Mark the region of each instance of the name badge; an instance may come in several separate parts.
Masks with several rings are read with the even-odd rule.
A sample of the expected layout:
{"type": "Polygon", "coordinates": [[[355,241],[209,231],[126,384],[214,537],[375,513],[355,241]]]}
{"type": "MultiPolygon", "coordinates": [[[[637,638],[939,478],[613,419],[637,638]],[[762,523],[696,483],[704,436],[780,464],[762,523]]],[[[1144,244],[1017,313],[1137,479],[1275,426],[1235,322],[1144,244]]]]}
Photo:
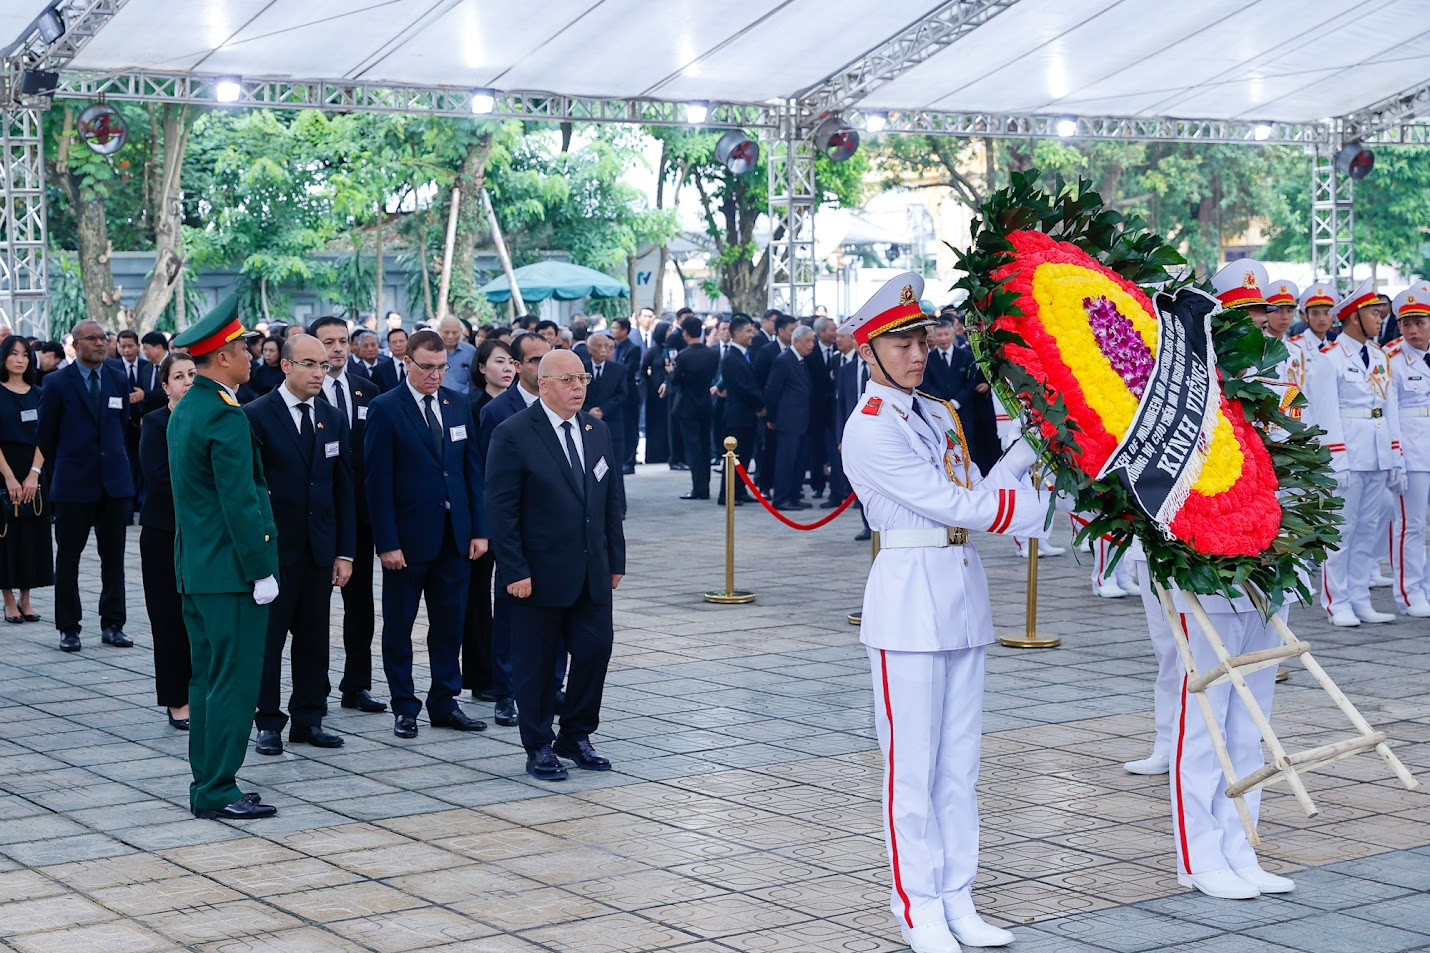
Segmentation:
{"type": "Polygon", "coordinates": [[[108,409],[123,409],[123,398],[115,396],[108,399],[108,409]]]}
{"type": "Polygon", "coordinates": [[[450,428],[449,434],[452,442],[462,441],[467,439],[467,429],[464,424],[450,428]]]}
{"type": "Polygon", "coordinates": [[[366,419],[367,415],[368,407],[359,405],[356,409],[356,419],[361,421],[366,419]]]}
{"type": "Polygon", "coordinates": [[[330,458],[337,457],[339,453],[340,441],[325,442],[324,448],[325,458],[330,458]]]}
{"type": "Polygon", "coordinates": [[[598,461],[592,471],[595,478],[598,482],[602,480],[605,474],[609,471],[609,467],[604,457],[601,457],[598,461]]]}
{"type": "Polygon", "coordinates": [[[33,422],[37,421],[38,413],[37,409],[26,409],[21,411],[20,416],[20,420],[23,422],[33,422]]]}

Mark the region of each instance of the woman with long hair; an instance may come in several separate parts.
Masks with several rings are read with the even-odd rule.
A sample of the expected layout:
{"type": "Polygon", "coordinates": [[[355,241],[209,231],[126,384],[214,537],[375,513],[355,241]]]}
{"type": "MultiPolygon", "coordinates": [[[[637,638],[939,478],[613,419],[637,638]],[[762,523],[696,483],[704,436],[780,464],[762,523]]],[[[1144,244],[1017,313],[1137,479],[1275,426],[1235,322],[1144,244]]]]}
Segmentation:
{"type": "Polygon", "coordinates": [[[195,378],[195,366],[188,354],[175,350],[160,365],[160,383],[169,401],[143,417],[140,441],[140,458],[146,492],[140,511],[140,551],[144,593],[153,639],[157,704],[166,708],[170,726],[185,732],[189,726],[189,684],[192,673],[190,645],[175,575],[175,519],[168,455],[167,428],[173,410],[195,378]]]}
{"type": "Polygon", "coordinates": [[[13,624],[40,621],[31,604],[31,590],[53,585],[53,549],[50,521],[40,483],[43,456],[37,445],[38,412],[40,391],[33,350],[23,337],[13,334],[0,343],[0,475],[5,479],[6,495],[0,504],[8,511],[3,514],[4,536],[0,541],[0,588],[3,592],[6,622],[13,624]]]}

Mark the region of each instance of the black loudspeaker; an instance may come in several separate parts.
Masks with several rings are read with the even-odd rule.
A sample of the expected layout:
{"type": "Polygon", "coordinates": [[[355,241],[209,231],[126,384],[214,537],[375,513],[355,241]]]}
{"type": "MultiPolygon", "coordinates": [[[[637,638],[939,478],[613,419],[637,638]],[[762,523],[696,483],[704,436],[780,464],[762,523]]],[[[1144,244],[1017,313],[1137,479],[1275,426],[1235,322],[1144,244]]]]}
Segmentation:
{"type": "Polygon", "coordinates": [[[28,96],[49,95],[57,89],[60,77],[58,72],[29,69],[21,70],[19,81],[19,94],[28,96]]]}

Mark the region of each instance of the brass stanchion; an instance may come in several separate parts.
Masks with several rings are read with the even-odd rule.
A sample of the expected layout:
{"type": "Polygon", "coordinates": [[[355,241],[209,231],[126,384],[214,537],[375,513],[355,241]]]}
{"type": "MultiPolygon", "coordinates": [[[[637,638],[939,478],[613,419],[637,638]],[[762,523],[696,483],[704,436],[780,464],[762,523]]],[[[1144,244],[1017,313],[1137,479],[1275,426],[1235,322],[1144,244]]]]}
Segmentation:
{"type": "Polygon", "coordinates": [[[1279,683],[1287,681],[1289,678],[1289,671],[1285,669],[1278,669],[1275,678],[1275,682],[1279,683]]]}
{"type": "MultiPolygon", "coordinates": [[[[871,564],[878,554],[880,541],[878,532],[871,532],[871,564]]],[[[852,625],[862,625],[862,609],[848,614],[847,621],[852,625]]]]}
{"type": "Polygon", "coordinates": [[[724,441],[725,450],[723,475],[726,518],[726,549],[725,590],[705,592],[703,597],[706,602],[718,604],[743,604],[753,602],[756,596],[753,592],[736,590],[734,586],[734,513],[737,457],[735,451],[738,443],[735,438],[727,436],[724,441]]]}
{"type": "Polygon", "coordinates": [[[1028,588],[1026,602],[1026,611],[1025,632],[1019,636],[1008,635],[1000,637],[999,641],[1003,646],[1021,648],[1044,648],[1060,646],[1061,638],[1053,635],[1041,636],[1037,634],[1036,625],[1038,543],[1038,539],[1030,539],[1028,558],[1028,588]]]}

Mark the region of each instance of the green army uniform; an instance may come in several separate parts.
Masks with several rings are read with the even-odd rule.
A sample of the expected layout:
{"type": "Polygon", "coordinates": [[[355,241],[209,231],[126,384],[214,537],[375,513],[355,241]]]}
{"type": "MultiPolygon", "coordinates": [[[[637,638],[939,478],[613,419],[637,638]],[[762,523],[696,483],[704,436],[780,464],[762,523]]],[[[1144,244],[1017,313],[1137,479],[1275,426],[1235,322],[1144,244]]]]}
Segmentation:
{"type": "MultiPolygon", "coordinates": [[[[169,426],[169,457],[174,500],[176,577],[191,645],[193,673],[190,689],[191,806],[194,812],[222,809],[244,797],[234,779],[244,760],[259,692],[269,609],[253,601],[254,582],[278,574],[277,535],[262,464],[248,420],[235,397],[220,383],[199,375],[174,409],[169,426]]],[[[227,329],[237,322],[223,322],[222,307],[174,341],[176,346],[199,346],[207,336],[204,328],[227,329]]]]}

